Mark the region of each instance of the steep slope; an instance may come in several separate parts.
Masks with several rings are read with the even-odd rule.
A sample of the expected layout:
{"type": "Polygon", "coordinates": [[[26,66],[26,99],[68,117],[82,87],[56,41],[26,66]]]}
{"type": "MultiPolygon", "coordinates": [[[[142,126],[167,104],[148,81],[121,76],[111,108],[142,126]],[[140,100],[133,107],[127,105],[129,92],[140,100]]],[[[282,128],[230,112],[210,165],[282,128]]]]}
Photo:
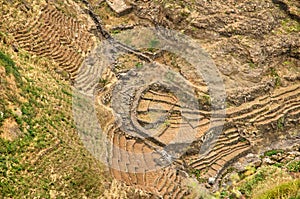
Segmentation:
{"type": "MultiPolygon", "coordinates": [[[[1,96],[0,117],[1,157],[2,161],[1,194],[6,197],[16,197],[20,196],[54,198],[75,198],[79,197],[98,198],[154,197],[171,198],[195,197],[188,180],[194,178],[213,191],[222,186],[227,174],[234,170],[233,163],[241,163],[248,153],[258,154],[276,147],[285,149],[290,147],[298,158],[299,130],[300,107],[299,62],[299,24],[297,8],[298,4],[288,1],[199,1],[195,2],[179,1],[135,1],[130,3],[121,1],[41,1],[28,2],[24,1],[0,1],[4,8],[1,14],[0,31],[1,48],[0,54],[1,96]],[[149,48],[137,50],[115,40],[114,36],[129,28],[160,25],[182,31],[197,39],[203,48],[211,55],[224,79],[227,94],[226,117],[222,132],[214,142],[214,147],[203,156],[198,153],[204,141],[209,135],[209,126],[211,110],[211,100],[206,85],[185,60],[167,52],[155,51],[155,41],[150,42],[149,48]],[[119,82],[130,85],[146,62],[171,69],[179,73],[198,94],[200,107],[197,111],[179,102],[174,93],[164,85],[148,84],[141,90],[116,93],[122,86],[119,82]],[[76,127],[72,113],[73,86],[95,95],[95,105],[100,122],[109,147],[100,149],[106,152],[106,167],[98,161],[90,148],[86,149],[85,142],[96,143],[99,132],[84,137],[76,127]],[[103,60],[95,52],[100,41],[106,41],[126,54],[116,59],[106,71],[99,71],[96,65],[103,60]],[[176,144],[180,143],[185,146],[185,139],[193,131],[197,132],[195,141],[186,148],[186,152],[177,157],[171,153],[177,153],[176,144]],[[128,110],[129,115],[121,126],[116,114],[119,109],[128,110]],[[116,10],[114,2],[126,7],[126,12],[116,10]],[[104,72],[99,80],[87,75],[104,72]],[[115,181],[111,184],[111,177],[130,186],[129,188],[115,181]],[[182,133],[182,140],[173,140],[178,132],[182,133]],[[161,167],[166,161],[171,163],[161,167]]],[[[91,127],[88,118],[81,118],[85,126],[91,127]]],[[[291,160],[283,163],[289,165],[291,160]]],[[[248,197],[252,194],[242,193],[248,197]]]]}

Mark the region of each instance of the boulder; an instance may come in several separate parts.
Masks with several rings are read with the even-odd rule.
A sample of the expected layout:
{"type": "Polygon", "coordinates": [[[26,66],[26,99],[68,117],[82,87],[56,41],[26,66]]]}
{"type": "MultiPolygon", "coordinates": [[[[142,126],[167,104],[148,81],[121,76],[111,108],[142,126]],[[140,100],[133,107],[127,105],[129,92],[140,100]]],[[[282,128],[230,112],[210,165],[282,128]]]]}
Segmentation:
{"type": "Polygon", "coordinates": [[[131,11],[132,7],[127,5],[123,0],[106,0],[107,3],[113,11],[115,11],[119,16],[129,13],[131,11]]]}

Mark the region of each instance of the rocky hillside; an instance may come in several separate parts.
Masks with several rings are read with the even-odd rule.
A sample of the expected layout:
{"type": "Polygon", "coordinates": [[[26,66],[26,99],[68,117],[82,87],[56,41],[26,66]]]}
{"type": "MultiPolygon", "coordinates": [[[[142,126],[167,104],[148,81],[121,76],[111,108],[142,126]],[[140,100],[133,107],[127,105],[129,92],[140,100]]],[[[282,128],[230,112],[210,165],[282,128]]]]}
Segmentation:
{"type": "Polygon", "coordinates": [[[0,159],[0,193],[3,198],[221,198],[300,198],[300,57],[300,3],[295,0],[234,1],[182,0],[163,1],[117,0],[98,1],[92,0],[12,0],[8,1],[0,0],[1,7],[0,36],[0,159]],[[199,74],[192,58],[178,53],[185,45],[169,31],[160,31],[159,27],[170,29],[185,35],[201,48],[192,50],[191,56],[199,57],[204,56],[207,62],[216,69],[217,86],[211,87],[209,78],[199,74]],[[176,50],[169,52],[160,38],[177,40],[176,50]],[[202,149],[212,133],[216,131],[214,139],[204,153],[202,149]],[[211,89],[220,89],[221,102],[215,99],[211,89]],[[148,27],[156,27],[159,34],[154,38],[148,27]],[[141,45],[144,40],[134,40],[135,37],[144,38],[147,44],[139,48],[131,47],[141,45]],[[133,35],[123,38],[131,30],[133,35]],[[211,123],[214,118],[222,123],[211,123]]]}

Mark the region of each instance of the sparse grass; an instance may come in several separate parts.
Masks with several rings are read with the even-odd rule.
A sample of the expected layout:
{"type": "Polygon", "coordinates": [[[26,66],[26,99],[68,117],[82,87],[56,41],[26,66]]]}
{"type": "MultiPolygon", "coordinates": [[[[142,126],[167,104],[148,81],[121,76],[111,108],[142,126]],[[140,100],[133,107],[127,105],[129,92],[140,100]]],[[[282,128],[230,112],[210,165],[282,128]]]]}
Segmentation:
{"type": "Polygon", "coordinates": [[[246,170],[243,174],[242,178],[245,177],[252,175],[256,172],[256,168],[252,165],[251,164],[247,166],[246,169],[246,170]]]}
{"type": "Polygon", "coordinates": [[[149,46],[151,47],[149,48],[154,48],[158,47],[159,41],[155,39],[152,39],[150,42],[149,46]]]}
{"type": "Polygon", "coordinates": [[[275,68],[270,68],[270,75],[274,78],[275,82],[275,86],[278,87],[281,85],[281,79],[278,73],[275,68]]]}
{"type": "Polygon", "coordinates": [[[207,179],[203,178],[202,179],[201,172],[201,171],[197,169],[194,170],[193,171],[192,169],[191,174],[194,175],[199,183],[203,183],[207,182],[207,179]]]}
{"type": "Polygon", "coordinates": [[[100,78],[99,80],[99,84],[101,88],[105,87],[109,82],[108,83],[108,79],[100,78]]]}
{"type": "Polygon", "coordinates": [[[10,114],[9,110],[5,107],[7,107],[7,103],[4,99],[0,98],[0,127],[1,127],[3,122],[10,114]]]}
{"type": "Polygon", "coordinates": [[[289,66],[294,65],[294,63],[290,61],[286,61],[282,63],[284,64],[283,65],[289,66]]]}
{"type": "Polygon", "coordinates": [[[255,69],[253,68],[257,68],[257,65],[251,61],[249,62],[248,63],[250,68],[255,69]]]}
{"type": "Polygon", "coordinates": [[[169,121],[167,119],[165,122],[164,120],[164,124],[167,128],[168,127],[171,125],[169,121]]]}
{"type": "Polygon", "coordinates": [[[284,126],[284,121],[285,123],[284,117],[280,117],[277,121],[277,126],[278,130],[283,130],[284,126]]]}
{"type": "Polygon", "coordinates": [[[254,197],[256,199],[290,199],[294,198],[296,199],[300,198],[300,179],[282,183],[281,184],[271,188],[272,189],[267,190],[260,194],[254,197]]]}
{"type": "Polygon", "coordinates": [[[300,30],[300,23],[294,20],[292,20],[288,18],[286,20],[285,18],[282,22],[282,25],[283,29],[289,33],[294,32],[299,32],[300,30]]]}
{"type": "Polygon", "coordinates": [[[54,196],[56,198],[99,198],[104,191],[104,186],[109,184],[109,179],[103,171],[103,166],[90,155],[81,143],[80,139],[77,135],[74,123],[72,117],[72,93],[71,88],[66,81],[55,78],[54,71],[49,70],[48,65],[52,65],[47,60],[32,56],[22,50],[18,53],[13,52],[11,49],[0,43],[0,69],[5,69],[6,76],[1,76],[1,89],[0,110],[3,114],[0,115],[0,130],[4,119],[11,118],[16,121],[22,133],[23,134],[12,141],[0,138],[0,198],[49,198],[54,196]],[[10,104],[20,109],[22,114],[17,116],[9,105],[10,104]],[[12,85],[16,85],[16,87],[8,86],[7,81],[12,85]],[[40,153],[43,151],[50,151],[45,153],[40,153]],[[54,144],[59,141],[58,145],[54,144]]]}
{"type": "Polygon", "coordinates": [[[264,180],[265,180],[266,176],[264,172],[262,171],[258,171],[255,175],[251,176],[246,179],[245,183],[244,183],[239,187],[239,191],[243,194],[249,197],[251,196],[252,192],[252,191],[258,183],[264,180]]]}
{"type": "Polygon", "coordinates": [[[67,16],[74,18],[76,18],[76,11],[72,10],[74,9],[63,2],[65,1],[60,0],[56,0],[54,1],[55,3],[55,7],[61,12],[67,16]]]}
{"type": "Polygon", "coordinates": [[[155,52],[156,50],[157,48],[158,50],[159,45],[159,41],[156,39],[151,39],[149,43],[149,46],[147,50],[151,52],[155,52]]]}
{"type": "Polygon", "coordinates": [[[288,18],[283,19],[281,22],[281,26],[277,29],[272,31],[273,33],[281,35],[284,34],[296,33],[300,31],[300,23],[295,20],[293,20],[287,17],[288,18]]]}
{"type": "Polygon", "coordinates": [[[191,193],[189,196],[188,196],[184,198],[191,199],[215,199],[215,197],[209,193],[209,191],[202,186],[201,186],[199,182],[192,178],[188,178],[182,183],[186,184],[189,189],[191,193]]]}
{"type": "MultiPolygon", "coordinates": [[[[273,165],[274,166],[263,166],[257,169],[255,173],[241,180],[235,187],[244,197],[249,198],[259,198],[259,199],[263,198],[278,199],[276,198],[288,199],[293,196],[296,197],[297,192],[294,191],[299,190],[299,182],[295,183],[292,178],[290,174],[283,169],[273,165]],[[285,191],[288,195],[283,195],[285,191]]],[[[285,167],[284,164],[280,166],[285,167]]],[[[241,197],[236,197],[239,198],[241,197]]]]}
{"type": "Polygon", "coordinates": [[[247,142],[247,139],[243,137],[242,137],[238,139],[240,140],[238,141],[243,142],[247,142]]]}

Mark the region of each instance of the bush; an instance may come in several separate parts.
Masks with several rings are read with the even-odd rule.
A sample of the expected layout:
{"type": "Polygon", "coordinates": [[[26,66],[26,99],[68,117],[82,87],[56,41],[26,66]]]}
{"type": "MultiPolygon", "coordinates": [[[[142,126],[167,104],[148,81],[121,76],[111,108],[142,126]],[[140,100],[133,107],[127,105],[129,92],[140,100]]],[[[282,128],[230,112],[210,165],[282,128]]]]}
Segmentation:
{"type": "Polygon", "coordinates": [[[275,155],[279,153],[283,153],[283,150],[272,150],[265,152],[264,156],[265,155],[266,156],[270,156],[275,155]]]}
{"type": "Polygon", "coordinates": [[[293,172],[300,172],[300,161],[295,161],[293,162],[292,162],[287,165],[288,171],[293,172]]]}

